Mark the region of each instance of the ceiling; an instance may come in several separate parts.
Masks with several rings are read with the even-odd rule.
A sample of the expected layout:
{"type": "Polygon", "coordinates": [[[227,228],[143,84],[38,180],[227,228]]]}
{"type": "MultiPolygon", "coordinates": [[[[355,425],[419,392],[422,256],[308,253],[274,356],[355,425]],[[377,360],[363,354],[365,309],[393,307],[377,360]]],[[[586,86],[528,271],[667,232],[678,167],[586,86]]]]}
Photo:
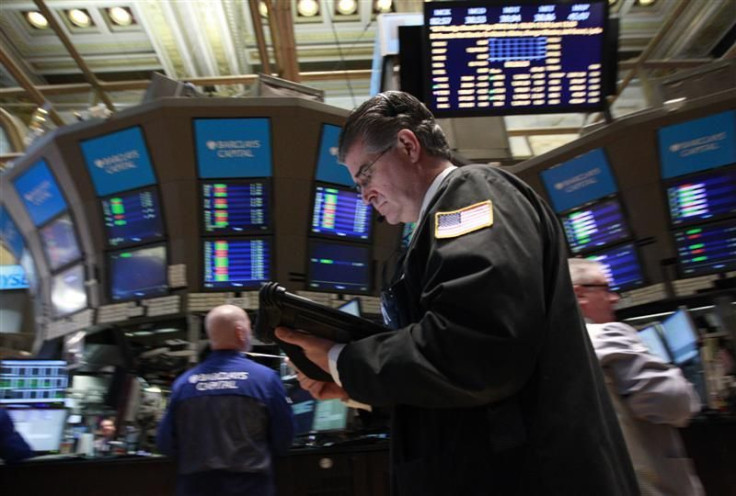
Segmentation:
{"type": "MultiPolygon", "coordinates": [[[[108,102],[115,112],[138,104],[154,71],[178,80],[192,81],[202,90],[218,96],[236,96],[247,90],[263,67],[248,0],[1,0],[0,7],[0,52],[0,107],[27,124],[39,126],[37,109],[42,102],[67,124],[96,104],[108,102]],[[31,26],[25,16],[30,11],[50,11],[68,45],[52,28],[38,29],[31,26]],[[113,24],[109,8],[124,7],[135,21],[127,27],[113,24]],[[92,21],[88,28],[75,27],[67,17],[71,9],[83,9],[92,21]],[[68,49],[76,52],[89,70],[86,75],[68,49]]],[[[610,11],[620,18],[619,79],[630,80],[612,107],[614,118],[651,106],[652,80],[723,57],[734,57],[734,33],[736,29],[736,0],[657,0],[645,7],[640,0],[615,0],[610,11]]],[[[327,103],[351,109],[369,97],[371,70],[378,20],[370,0],[359,0],[356,14],[339,16],[336,11],[337,0],[310,0],[319,6],[320,14],[310,19],[297,15],[296,0],[271,0],[272,13],[286,11],[290,21],[274,27],[277,43],[285,46],[293,38],[292,53],[281,58],[281,67],[274,66],[276,55],[267,17],[256,15],[264,30],[272,72],[288,75],[288,62],[294,63],[302,83],[324,90],[327,103]]],[[[520,158],[536,155],[576,138],[590,116],[577,114],[506,117],[513,155],[520,158]]],[[[422,0],[394,0],[394,12],[422,12],[422,0]]],[[[41,127],[54,125],[46,120],[41,127]]]]}

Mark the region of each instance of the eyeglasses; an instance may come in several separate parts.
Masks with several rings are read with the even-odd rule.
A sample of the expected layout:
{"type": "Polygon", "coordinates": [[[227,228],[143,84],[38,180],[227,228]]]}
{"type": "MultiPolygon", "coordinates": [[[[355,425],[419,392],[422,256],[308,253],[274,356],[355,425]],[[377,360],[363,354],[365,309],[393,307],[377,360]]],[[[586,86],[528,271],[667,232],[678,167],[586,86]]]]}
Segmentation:
{"type": "Polygon", "coordinates": [[[607,293],[614,295],[619,295],[618,292],[611,289],[609,284],[607,283],[594,283],[590,284],[579,284],[579,286],[589,288],[601,288],[607,293]]]}
{"type": "Polygon", "coordinates": [[[394,145],[392,144],[379,153],[377,157],[372,161],[361,166],[358,171],[355,177],[356,181],[354,188],[360,194],[362,194],[363,190],[369,186],[372,178],[372,174],[371,169],[388,151],[392,149],[394,145]]]}

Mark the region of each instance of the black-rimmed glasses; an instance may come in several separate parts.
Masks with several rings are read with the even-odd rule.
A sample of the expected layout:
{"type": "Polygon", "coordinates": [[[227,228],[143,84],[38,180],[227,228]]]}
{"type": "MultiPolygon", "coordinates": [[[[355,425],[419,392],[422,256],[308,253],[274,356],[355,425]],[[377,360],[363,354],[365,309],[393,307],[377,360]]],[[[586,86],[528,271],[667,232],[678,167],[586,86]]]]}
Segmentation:
{"type": "Polygon", "coordinates": [[[360,167],[355,177],[356,183],[354,188],[360,195],[364,189],[368,187],[372,178],[372,174],[371,169],[388,151],[392,149],[394,145],[392,144],[379,153],[377,157],[370,162],[365,164],[360,167]]]}

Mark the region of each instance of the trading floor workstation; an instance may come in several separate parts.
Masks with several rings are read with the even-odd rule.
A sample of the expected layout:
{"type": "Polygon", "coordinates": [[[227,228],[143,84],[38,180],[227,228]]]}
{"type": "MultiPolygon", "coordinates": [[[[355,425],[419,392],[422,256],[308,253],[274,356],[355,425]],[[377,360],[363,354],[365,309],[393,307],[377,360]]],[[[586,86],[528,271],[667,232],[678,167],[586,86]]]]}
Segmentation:
{"type": "MultiPolygon", "coordinates": [[[[0,181],[0,231],[3,243],[25,270],[37,325],[35,356],[0,361],[0,402],[39,457],[15,466],[0,466],[0,483],[35,495],[51,489],[61,478],[77,480],[80,495],[104,486],[109,494],[171,494],[176,470],[170,459],[157,455],[153,440],[173,380],[207,354],[203,317],[213,306],[228,303],[243,307],[255,320],[260,285],[270,280],[320,303],[380,322],[379,291],[410,239],[412,226],[392,226],[380,221],[353,188],[353,180],[336,159],[339,133],[349,111],[300,98],[160,98],[111,116],[61,127],[37,141],[0,181]],[[102,450],[96,442],[101,419],[115,419],[117,436],[102,450]]],[[[735,487],[736,391],[732,377],[718,367],[718,355],[736,342],[736,89],[684,102],[676,108],[652,109],[605,124],[573,142],[510,168],[554,206],[568,241],[569,254],[597,260],[606,265],[612,288],[623,296],[617,317],[637,328],[646,346],[664,361],[681,368],[701,396],[704,411],[683,432],[688,451],[709,494],[735,487]]],[[[548,45],[525,45],[512,35],[483,41],[475,28],[489,22],[482,6],[427,9],[427,57],[436,57],[425,102],[441,117],[499,114],[512,107],[536,111],[595,111],[605,108],[609,31],[604,30],[603,2],[592,1],[589,8],[565,12],[581,31],[544,39],[548,45]],[[580,69],[568,56],[569,42],[590,46],[580,69]],[[460,59],[447,53],[467,53],[473,76],[444,61],[460,59]],[[560,59],[556,71],[536,69],[539,58],[560,59]],[[462,41],[451,35],[459,22],[466,22],[462,41]],[[481,46],[492,55],[475,60],[481,46]]],[[[388,495],[388,420],[380,411],[362,413],[336,400],[315,401],[299,388],[275,344],[256,341],[251,358],[279,370],[296,417],[297,439],[290,454],[277,461],[278,494],[388,495]]],[[[499,11],[499,22],[512,25],[528,12],[523,8],[499,11]]]]}

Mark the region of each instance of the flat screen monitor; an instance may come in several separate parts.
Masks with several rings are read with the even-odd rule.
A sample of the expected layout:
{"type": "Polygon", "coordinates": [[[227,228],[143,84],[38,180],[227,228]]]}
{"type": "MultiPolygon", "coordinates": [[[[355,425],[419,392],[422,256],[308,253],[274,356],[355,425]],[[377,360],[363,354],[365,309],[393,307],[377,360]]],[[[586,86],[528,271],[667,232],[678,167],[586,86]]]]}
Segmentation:
{"type": "Polygon", "coordinates": [[[667,193],[671,223],[676,226],[715,220],[725,217],[736,216],[736,166],[726,169],[716,169],[708,172],[681,178],[670,182],[667,187],[667,193]]]}
{"type": "Polygon", "coordinates": [[[67,418],[67,410],[63,408],[28,408],[16,407],[7,409],[16,430],[28,444],[33,452],[37,455],[58,453],[59,452],[67,418]]]}
{"type": "Polygon", "coordinates": [[[64,214],[46,225],[39,230],[42,241],[42,246],[49,264],[51,271],[55,271],[68,264],[79,260],[82,256],[77,239],[73,222],[69,214],[64,214]]]}
{"type": "Polygon", "coordinates": [[[349,240],[366,241],[370,240],[372,223],[372,207],[364,203],[359,193],[350,188],[324,185],[317,184],[315,188],[311,229],[312,234],[349,240]]]}
{"type": "Polygon", "coordinates": [[[638,336],[647,348],[650,353],[667,363],[672,362],[668,351],[657,328],[657,325],[653,325],[638,331],[638,336]]]}
{"type": "Polygon", "coordinates": [[[348,186],[353,186],[354,182],[347,168],[338,162],[338,150],[339,138],[342,128],[336,125],[328,124],[323,124],[321,129],[320,144],[318,152],[317,168],[315,177],[317,181],[348,186]]]}
{"type": "Polygon", "coordinates": [[[67,362],[59,360],[19,359],[20,360],[5,359],[0,362],[0,404],[40,404],[59,403],[64,401],[68,384],[68,377],[67,362]]]}
{"type": "Polygon", "coordinates": [[[138,248],[132,248],[109,253],[108,260],[110,287],[110,294],[113,301],[119,301],[164,295],[168,293],[167,272],[167,251],[165,245],[157,245],[138,248]]]}
{"type": "Polygon", "coordinates": [[[17,261],[20,260],[22,254],[25,247],[24,240],[16,224],[10,216],[7,210],[0,204],[0,242],[10,253],[17,261]]]}
{"type": "Polygon", "coordinates": [[[670,351],[675,364],[681,365],[694,359],[699,356],[697,331],[687,310],[683,308],[680,308],[661,323],[663,337],[670,351]]]}
{"type": "Polygon", "coordinates": [[[678,268],[682,277],[691,277],[736,270],[736,219],[725,222],[695,226],[674,231],[674,236],[677,253],[678,268]]]}
{"type": "Polygon", "coordinates": [[[504,2],[476,1],[428,2],[424,4],[425,36],[426,97],[424,101],[437,117],[557,112],[583,112],[598,111],[604,108],[610,65],[608,60],[607,37],[608,0],[591,0],[583,2],[564,2],[553,0],[543,3],[521,0],[504,2]]]}
{"type": "Polygon", "coordinates": [[[272,244],[269,238],[221,238],[219,239],[204,239],[203,244],[203,258],[204,266],[203,287],[212,290],[247,289],[259,288],[261,284],[271,279],[272,244]]]}
{"type": "Polygon", "coordinates": [[[120,247],[135,244],[145,243],[162,239],[164,235],[164,222],[158,195],[155,187],[149,187],[142,189],[118,194],[101,199],[105,227],[108,245],[112,247],[120,247]]]}
{"type": "Polygon", "coordinates": [[[359,317],[363,316],[362,315],[360,300],[359,298],[353,298],[353,299],[337,307],[337,309],[343,312],[359,317]]]}
{"type": "Polygon", "coordinates": [[[56,317],[68,315],[87,308],[88,302],[85,284],[85,273],[83,265],[79,264],[71,267],[53,276],[51,280],[51,302],[54,313],[56,317]]]}
{"type": "Polygon", "coordinates": [[[288,385],[295,426],[295,437],[302,437],[322,433],[343,431],[347,428],[348,408],[341,400],[314,400],[309,393],[295,385],[288,385]]]}
{"type": "Polygon", "coordinates": [[[40,226],[50,219],[67,209],[67,203],[55,178],[46,162],[42,158],[27,170],[13,180],[14,187],[26,208],[31,219],[35,226],[40,226]]]}
{"type": "Polygon", "coordinates": [[[371,251],[369,246],[361,246],[314,240],[310,240],[308,250],[308,289],[316,290],[359,293],[365,294],[369,292],[371,287],[371,251]]]}
{"type": "Polygon", "coordinates": [[[197,165],[199,177],[203,179],[229,178],[272,177],[271,127],[269,118],[199,118],[193,120],[197,165]]]}
{"type": "Polygon", "coordinates": [[[89,172],[96,192],[98,196],[107,196],[112,194],[155,184],[156,180],[152,162],[145,141],[143,130],[139,125],[82,141],[80,145],[86,167],[89,172]]]}
{"type": "Polygon", "coordinates": [[[266,179],[254,180],[223,180],[202,182],[202,207],[204,232],[210,234],[249,234],[262,233],[269,230],[271,225],[271,219],[270,182],[266,179]]]}
{"type": "Polygon", "coordinates": [[[620,203],[616,198],[598,202],[566,213],[562,218],[565,233],[571,252],[575,254],[611,245],[630,238],[631,234],[620,203]]]}
{"type": "Polygon", "coordinates": [[[606,275],[612,291],[625,291],[639,287],[644,285],[645,281],[642,270],[637,251],[633,244],[629,243],[611,248],[592,254],[586,256],[585,258],[597,261],[603,264],[606,275]]]}

